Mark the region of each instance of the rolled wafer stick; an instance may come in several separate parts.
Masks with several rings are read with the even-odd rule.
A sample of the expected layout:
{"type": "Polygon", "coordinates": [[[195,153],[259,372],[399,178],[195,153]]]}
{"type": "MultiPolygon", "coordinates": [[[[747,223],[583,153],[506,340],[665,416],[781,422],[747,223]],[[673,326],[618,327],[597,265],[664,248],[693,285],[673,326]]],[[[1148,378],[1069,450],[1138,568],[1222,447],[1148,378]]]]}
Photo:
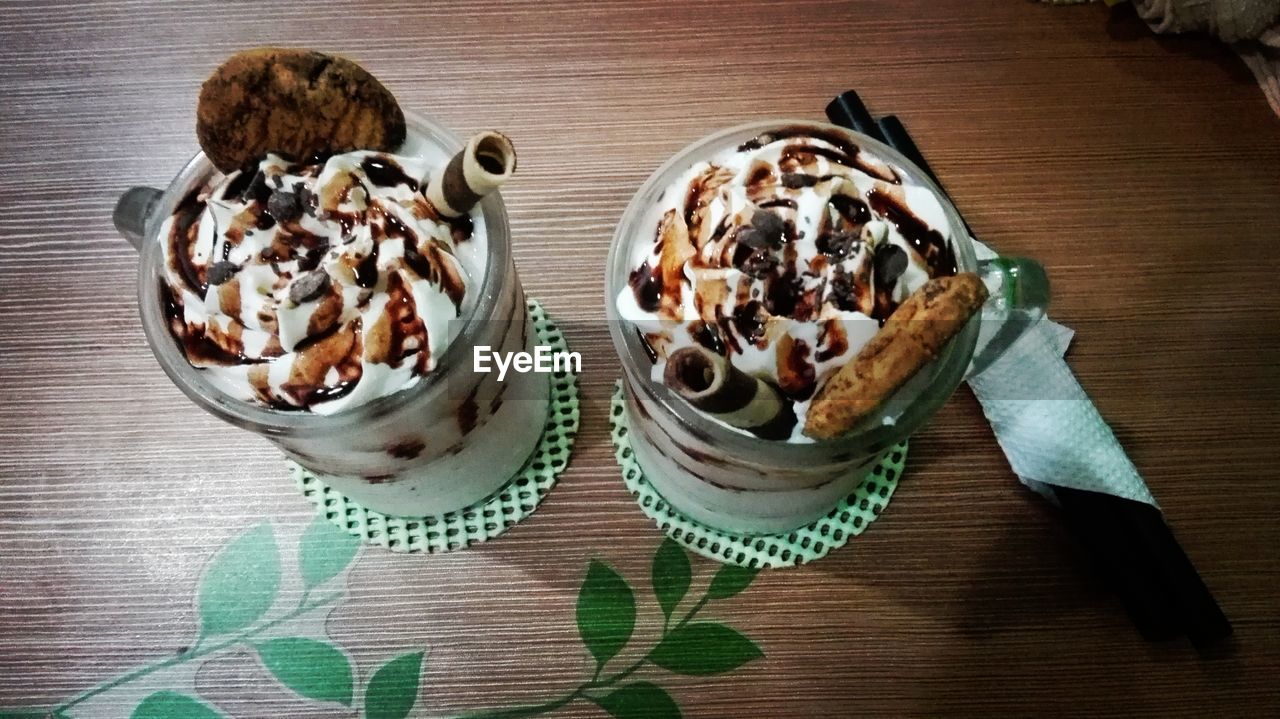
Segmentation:
{"type": "Polygon", "coordinates": [[[516,168],[516,155],[511,141],[504,135],[495,131],[486,131],[471,137],[464,149],[458,153],[446,164],[434,170],[423,193],[441,215],[448,217],[457,217],[465,214],[486,195],[498,188],[510,178],[516,168]]]}
{"type": "Polygon", "coordinates": [[[730,425],[744,429],[766,439],[785,439],[789,437],[796,421],[794,413],[775,388],[735,367],[724,357],[702,347],[693,346],[679,349],[668,357],[664,373],[664,383],[694,407],[730,425]]]}
{"type": "Polygon", "coordinates": [[[987,298],[987,289],[974,273],[962,273],[957,275],[930,280],[901,304],[877,333],[852,360],[840,368],[817,393],[807,412],[804,434],[815,439],[831,439],[848,432],[939,353],[949,339],[958,333],[987,298]]]}

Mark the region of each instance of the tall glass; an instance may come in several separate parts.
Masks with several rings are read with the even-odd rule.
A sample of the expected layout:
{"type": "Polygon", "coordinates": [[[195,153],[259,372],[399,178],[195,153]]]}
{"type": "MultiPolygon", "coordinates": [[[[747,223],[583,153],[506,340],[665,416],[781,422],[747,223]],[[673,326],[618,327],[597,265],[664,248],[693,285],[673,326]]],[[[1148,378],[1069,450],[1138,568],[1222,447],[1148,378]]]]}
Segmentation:
{"type": "MultiPolygon", "coordinates": [[[[503,201],[496,191],[480,201],[481,216],[467,250],[483,254],[483,277],[471,277],[472,288],[457,320],[450,323],[451,342],[433,370],[406,389],[329,415],[275,410],[227,396],[190,364],[167,327],[160,299],[163,259],[159,230],[184,196],[220,176],[202,152],[173,179],[166,190],[134,187],[122,196],[115,212],[116,226],[140,253],[138,296],[143,326],[151,349],[167,375],[194,402],[221,419],[269,439],[288,456],[345,495],[376,511],[410,517],[461,510],[495,492],[523,466],[541,437],[547,416],[549,380],[546,374],[509,372],[500,384],[495,373],[475,373],[472,367],[472,346],[486,345],[499,352],[532,351],[536,337],[510,251],[508,222],[503,201]]],[[[408,136],[397,154],[422,157],[451,156],[464,146],[449,130],[425,117],[406,113],[408,136]]]]}
{"type": "Polygon", "coordinates": [[[698,141],[678,153],[652,175],[632,199],[617,228],[607,264],[606,303],[611,335],[621,362],[630,443],[647,479],[669,503],[687,516],[710,527],[747,534],[784,532],[808,524],[830,511],[840,499],[851,493],[888,450],[913,433],[945,403],[969,372],[978,372],[1012,343],[1029,324],[1043,315],[1049,287],[1041,266],[1029,260],[977,261],[972,243],[954,207],[925,173],[891,147],[864,135],[829,124],[795,120],[768,120],[730,128],[698,141]],[[765,440],[706,417],[651,377],[652,362],[635,328],[619,316],[616,304],[619,293],[626,290],[636,243],[653,243],[652,210],[665,190],[692,166],[769,131],[784,128],[808,127],[824,133],[838,133],[898,168],[906,181],[932,189],[945,211],[959,271],[977,273],[997,288],[979,316],[975,316],[936,358],[850,434],[831,440],[800,443],[765,440]]]}

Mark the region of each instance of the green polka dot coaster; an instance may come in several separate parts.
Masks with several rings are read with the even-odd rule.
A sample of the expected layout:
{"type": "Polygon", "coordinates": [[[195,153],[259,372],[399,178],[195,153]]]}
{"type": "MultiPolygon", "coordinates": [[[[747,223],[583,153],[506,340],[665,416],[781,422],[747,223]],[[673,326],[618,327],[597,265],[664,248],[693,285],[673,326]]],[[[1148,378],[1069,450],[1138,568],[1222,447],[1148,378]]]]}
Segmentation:
{"type": "MultiPolygon", "coordinates": [[[[499,536],[532,513],[555,484],[559,475],[567,465],[579,424],[579,412],[576,376],[566,369],[554,372],[550,378],[550,403],[544,432],[532,456],[520,472],[498,491],[486,499],[464,509],[444,514],[415,517],[390,516],[366,508],[327,485],[295,462],[289,464],[299,489],[330,522],[372,544],[398,552],[440,553],[461,549],[499,536]]],[[[553,351],[568,351],[563,335],[536,301],[529,300],[528,308],[541,344],[551,347],[553,351]]]]}
{"type": "Polygon", "coordinates": [[[827,515],[806,526],[783,534],[761,535],[735,535],[707,527],[685,517],[667,503],[646,479],[633,454],[628,436],[621,385],[617,384],[612,398],[610,418],[615,457],[621,469],[624,482],[642,510],[669,537],[701,555],[720,562],[751,568],[777,568],[790,567],[820,559],[861,533],[876,519],[888,503],[896,487],[904,466],[908,443],[904,441],[892,448],[859,485],[827,515]]]}

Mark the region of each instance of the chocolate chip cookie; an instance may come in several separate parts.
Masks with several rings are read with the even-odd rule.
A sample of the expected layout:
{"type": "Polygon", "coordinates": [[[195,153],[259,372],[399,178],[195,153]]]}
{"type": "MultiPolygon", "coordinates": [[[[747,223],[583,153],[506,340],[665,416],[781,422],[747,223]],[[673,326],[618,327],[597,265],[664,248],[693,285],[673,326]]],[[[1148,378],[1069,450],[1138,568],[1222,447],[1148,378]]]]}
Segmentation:
{"type": "Polygon", "coordinates": [[[262,48],[237,53],[219,67],[202,86],[197,111],[197,136],[207,156],[222,171],[229,172],[249,166],[270,151],[301,159],[318,152],[343,152],[358,149],[390,151],[399,147],[406,136],[405,118],[393,95],[371,74],[350,60],[304,49],[262,48]]]}

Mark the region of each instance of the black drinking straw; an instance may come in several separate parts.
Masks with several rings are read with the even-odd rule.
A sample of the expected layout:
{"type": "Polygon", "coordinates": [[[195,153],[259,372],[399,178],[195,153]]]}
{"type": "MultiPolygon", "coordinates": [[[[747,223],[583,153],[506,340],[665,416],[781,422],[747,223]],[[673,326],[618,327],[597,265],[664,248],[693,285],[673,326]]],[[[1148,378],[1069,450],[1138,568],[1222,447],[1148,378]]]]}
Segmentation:
{"type": "MultiPolygon", "coordinates": [[[[1106,582],[1118,596],[1142,637],[1154,641],[1171,639],[1185,632],[1199,652],[1232,635],[1231,625],[1157,509],[1149,505],[1105,494],[1062,487],[1052,487],[1070,528],[1083,545],[1106,582]]],[[[857,93],[851,90],[840,94],[825,109],[830,122],[852,129],[889,144],[913,162],[942,189],[941,184],[899,118],[891,115],[875,121],[857,93]]],[[[965,229],[973,234],[966,221],[965,229]]]]}
{"type": "Polygon", "coordinates": [[[832,123],[883,140],[876,125],[875,121],[855,90],[848,90],[835,97],[826,107],[826,115],[832,123]]]}

